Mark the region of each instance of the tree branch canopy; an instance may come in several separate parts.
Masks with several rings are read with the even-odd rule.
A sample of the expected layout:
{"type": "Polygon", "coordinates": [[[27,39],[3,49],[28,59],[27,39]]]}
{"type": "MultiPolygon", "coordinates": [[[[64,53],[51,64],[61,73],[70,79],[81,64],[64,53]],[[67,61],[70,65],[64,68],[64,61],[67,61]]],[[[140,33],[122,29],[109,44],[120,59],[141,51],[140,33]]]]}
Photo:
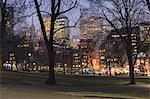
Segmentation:
{"type": "Polygon", "coordinates": [[[150,13],[150,0],[146,0],[146,2],[150,13]]]}
{"type": "Polygon", "coordinates": [[[35,5],[37,12],[38,17],[40,21],[42,31],[43,35],[44,38],[46,43],[48,43],[48,38],[47,40],[46,32],[43,19],[40,11],[39,5],[37,1],[38,0],[34,0],[35,5]]]}
{"type": "MultiPolygon", "coordinates": [[[[134,28],[138,26],[139,26],[143,19],[143,14],[146,14],[144,4],[142,1],[143,0],[95,0],[94,2],[95,6],[92,7],[99,7],[96,9],[101,8],[100,9],[99,11],[96,10],[96,13],[101,13],[100,15],[106,20],[109,25],[113,28],[114,32],[118,34],[121,39],[125,49],[128,61],[130,73],[130,78],[131,76],[130,82],[131,84],[135,84],[134,75],[134,66],[136,59],[134,51],[134,46],[132,45],[132,41],[133,35],[136,35],[137,38],[137,34],[134,33],[134,28]]],[[[149,0],[146,0],[148,4],[149,4],[149,0]]],[[[139,52],[137,50],[136,54],[139,52]]],[[[138,50],[139,48],[136,49],[138,50]]],[[[92,2],[92,0],[90,1],[92,2]]],[[[137,32],[139,32],[138,30],[137,32]]],[[[138,47],[140,46],[136,46],[138,47]]]]}
{"type": "Polygon", "coordinates": [[[73,6],[66,10],[58,13],[58,11],[56,15],[57,15],[57,16],[65,13],[68,12],[76,7],[77,3],[78,0],[76,0],[73,6]]]}

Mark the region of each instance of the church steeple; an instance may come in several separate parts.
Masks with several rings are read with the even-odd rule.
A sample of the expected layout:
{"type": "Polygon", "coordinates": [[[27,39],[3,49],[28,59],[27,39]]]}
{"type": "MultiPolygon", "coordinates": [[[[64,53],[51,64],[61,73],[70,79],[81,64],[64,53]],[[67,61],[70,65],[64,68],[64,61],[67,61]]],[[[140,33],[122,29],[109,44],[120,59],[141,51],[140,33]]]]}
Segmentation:
{"type": "Polygon", "coordinates": [[[32,15],[32,25],[30,26],[34,27],[34,20],[32,15]]]}
{"type": "Polygon", "coordinates": [[[35,28],[34,21],[34,17],[32,15],[32,19],[31,22],[32,20],[31,27],[31,42],[34,42],[35,36],[35,28]]]}

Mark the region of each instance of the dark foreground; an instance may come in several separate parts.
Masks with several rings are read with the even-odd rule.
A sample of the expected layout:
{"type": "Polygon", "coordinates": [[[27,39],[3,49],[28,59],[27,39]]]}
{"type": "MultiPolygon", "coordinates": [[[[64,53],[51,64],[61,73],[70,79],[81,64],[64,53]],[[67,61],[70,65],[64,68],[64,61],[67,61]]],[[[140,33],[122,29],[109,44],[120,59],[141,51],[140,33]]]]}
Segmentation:
{"type": "Polygon", "coordinates": [[[150,91],[149,78],[136,78],[137,84],[138,85],[127,85],[129,78],[121,77],[95,77],[85,76],[57,75],[56,77],[57,85],[50,86],[45,84],[46,79],[48,74],[44,73],[19,73],[15,72],[1,71],[0,74],[1,76],[0,99],[149,99],[150,97],[150,91]]]}

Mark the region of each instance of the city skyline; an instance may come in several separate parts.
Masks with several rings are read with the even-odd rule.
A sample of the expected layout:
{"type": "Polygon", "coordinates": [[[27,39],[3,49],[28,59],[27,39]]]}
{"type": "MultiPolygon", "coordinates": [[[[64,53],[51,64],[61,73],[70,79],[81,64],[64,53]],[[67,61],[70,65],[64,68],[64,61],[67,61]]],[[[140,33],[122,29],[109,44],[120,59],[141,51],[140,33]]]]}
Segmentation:
{"type": "MultiPolygon", "coordinates": [[[[74,8],[72,12],[65,15],[67,18],[68,16],[69,22],[70,25],[74,25],[74,21],[75,22],[79,19],[80,13],[80,12],[79,8],[76,8],[75,10],[74,8]],[[76,12],[78,13],[73,13],[76,12]]],[[[34,17],[33,22],[34,20],[34,24],[35,26],[37,31],[40,27],[40,25],[36,14],[34,14],[27,19],[27,23],[30,25],[32,25],[32,17],[34,17]]],[[[71,28],[70,38],[71,37],[74,35],[80,35],[80,30],[77,24],[77,27],[71,28]]],[[[80,5],[84,8],[88,8],[89,7],[89,3],[88,0],[81,0],[80,3],[80,5]]],[[[34,12],[35,9],[33,9],[33,11],[29,13],[32,14],[30,13],[34,12]]],[[[78,23],[79,25],[79,22],[78,23]]]]}
{"type": "Polygon", "coordinates": [[[81,98],[85,99],[102,98],[112,98],[116,99],[125,98],[133,98],[138,99],[150,97],[149,93],[150,85],[149,87],[150,67],[150,22],[149,18],[150,12],[150,0],[10,0],[0,0],[0,76],[0,99],[15,99],[19,98],[26,99],[33,99],[31,98],[40,99],[76,99],[81,98]]]}

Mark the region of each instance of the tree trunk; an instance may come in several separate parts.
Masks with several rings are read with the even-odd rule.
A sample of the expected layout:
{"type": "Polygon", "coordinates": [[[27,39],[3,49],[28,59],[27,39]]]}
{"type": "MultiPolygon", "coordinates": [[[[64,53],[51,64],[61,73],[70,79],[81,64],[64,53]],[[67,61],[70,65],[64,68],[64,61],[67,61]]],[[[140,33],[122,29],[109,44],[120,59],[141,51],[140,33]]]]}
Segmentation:
{"type": "Polygon", "coordinates": [[[63,72],[63,74],[66,74],[66,70],[65,63],[65,59],[64,61],[65,55],[64,56],[65,52],[65,48],[62,49],[63,51],[62,55],[63,53],[62,60],[63,72]]]}
{"type": "Polygon", "coordinates": [[[49,48],[51,47],[48,47],[48,52],[49,66],[49,78],[48,78],[46,83],[50,85],[52,85],[56,84],[55,80],[55,76],[54,65],[54,56],[53,47],[49,48]]]}
{"type": "Polygon", "coordinates": [[[70,54],[70,60],[71,64],[70,62],[71,70],[71,76],[73,73],[73,59],[72,55],[73,57],[72,49],[70,49],[71,53],[70,54]]]}
{"type": "Polygon", "coordinates": [[[53,42],[54,28],[55,23],[56,19],[57,18],[53,15],[52,17],[51,15],[51,23],[50,36],[49,42],[47,43],[46,44],[48,50],[49,64],[49,78],[47,80],[47,84],[51,85],[55,85],[56,84],[55,80],[55,76],[54,63],[54,49],[53,42]]]}
{"type": "Polygon", "coordinates": [[[135,83],[134,72],[134,66],[132,57],[132,53],[131,50],[128,50],[127,56],[128,58],[129,70],[130,80],[130,84],[137,84],[135,83]]]}
{"type": "Polygon", "coordinates": [[[53,4],[52,2],[52,8],[51,6],[52,12],[51,20],[51,24],[50,29],[51,27],[50,32],[50,36],[49,34],[50,39],[48,41],[48,35],[47,37],[46,32],[44,24],[40,10],[40,8],[37,0],[34,0],[35,5],[37,12],[38,17],[40,22],[41,28],[45,42],[48,53],[49,65],[49,78],[48,78],[46,83],[50,85],[52,85],[56,84],[55,79],[54,64],[54,55],[53,40],[54,30],[54,26],[56,19],[54,7],[55,3],[53,4]]]}
{"type": "Polygon", "coordinates": [[[94,51],[90,52],[90,62],[92,69],[94,75],[95,73],[95,72],[92,60],[92,52],[94,51]]]}
{"type": "Polygon", "coordinates": [[[0,40],[0,45],[1,43],[0,50],[0,55],[1,53],[0,57],[1,61],[1,66],[3,67],[0,67],[1,70],[3,68],[4,58],[4,50],[6,42],[7,36],[7,34],[5,30],[6,29],[5,22],[5,13],[4,8],[2,9],[1,7],[2,12],[1,10],[1,18],[0,31],[1,32],[0,37],[1,37],[0,40]]]}
{"type": "Polygon", "coordinates": [[[108,63],[109,67],[109,76],[113,76],[111,74],[111,64],[110,59],[108,63]]]}
{"type": "Polygon", "coordinates": [[[3,62],[2,53],[3,55],[2,50],[2,30],[0,25],[0,70],[1,70],[3,66],[3,62]]]}
{"type": "Polygon", "coordinates": [[[150,1],[148,0],[146,0],[148,8],[149,12],[150,10],[150,1]]]}

